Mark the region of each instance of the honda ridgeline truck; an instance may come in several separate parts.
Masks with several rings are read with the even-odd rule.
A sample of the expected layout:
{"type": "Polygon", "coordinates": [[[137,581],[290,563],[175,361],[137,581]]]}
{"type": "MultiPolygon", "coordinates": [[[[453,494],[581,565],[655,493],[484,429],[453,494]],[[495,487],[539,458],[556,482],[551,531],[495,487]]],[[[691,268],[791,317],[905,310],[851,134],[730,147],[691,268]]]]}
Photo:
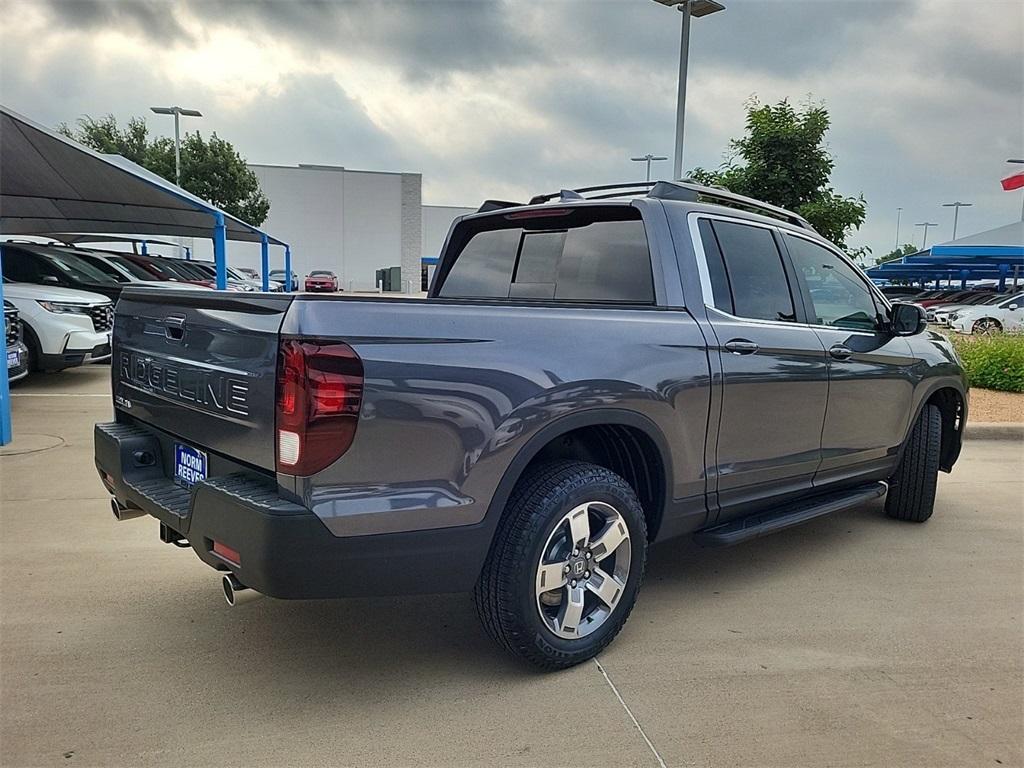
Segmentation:
{"type": "Polygon", "coordinates": [[[950,471],[959,455],[968,402],[964,372],[950,343],[926,329],[921,308],[888,301],[847,258],[794,213],[693,183],[658,183],[565,191],[520,204],[490,201],[452,225],[427,299],[125,290],[117,306],[113,336],[114,421],[95,427],[95,461],[117,519],[153,515],[164,541],[191,549],[218,572],[229,604],[256,592],[282,599],[473,591],[483,627],[507,650],[543,668],[563,668],[593,657],[617,635],[635,604],[650,544],[686,535],[709,547],[741,542],[887,494],[884,510],[894,518],[921,523],[932,515],[938,470],[950,471]]]}

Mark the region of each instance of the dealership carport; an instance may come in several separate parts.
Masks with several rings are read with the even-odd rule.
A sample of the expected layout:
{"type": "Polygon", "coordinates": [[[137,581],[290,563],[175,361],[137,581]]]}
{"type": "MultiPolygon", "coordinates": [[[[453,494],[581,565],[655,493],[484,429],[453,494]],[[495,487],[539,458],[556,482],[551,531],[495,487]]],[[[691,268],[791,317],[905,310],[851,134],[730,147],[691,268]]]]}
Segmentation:
{"type": "MultiPolygon", "coordinates": [[[[269,269],[269,245],[284,246],[286,275],[291,276],[290,250],[286,244],[120,156],[102,154],[85,147],[0,105],[0,235],[47,235],[53,233],[89,233],[207,237],[213,239],[218,289],[226,288],[226,240],[261,242],[264,287],[266,291],[269,269]]],[[[6,364],[0,367],[0,445],[10,441],[10,411],[6,364]]],[[[3,357],[6,363],[6,340],[3,357]]]]}
{"type": "Polygon", "coordinates": [[[997,228],[934,246],[929,249],[872,268],[866,273],[874,280],[908,280],[923,284],[933,281],[958,281],[964,289],[968,280],[997,280],[1002,291],[1010,279],[1015,285],[1024,275],[1024,220],[997,228]]]}

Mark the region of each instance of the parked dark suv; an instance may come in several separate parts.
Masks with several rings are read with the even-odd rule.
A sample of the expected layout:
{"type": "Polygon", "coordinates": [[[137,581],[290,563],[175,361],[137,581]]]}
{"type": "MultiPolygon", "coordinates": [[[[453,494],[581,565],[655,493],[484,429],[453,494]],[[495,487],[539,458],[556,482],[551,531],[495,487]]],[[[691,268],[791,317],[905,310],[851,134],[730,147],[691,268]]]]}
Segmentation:
{"type": "Polygon", "coordinates": [[[116,301],[120,294],[124,284],[83,258],[73,247],[19,243],[1,243],[3,277],[16,282],[58,286],[98,293],[116,301]]]}
{"type": "Polygon", "coordinates": [[[612,641],[636,603],[650,543],[686,535],[709,547],[734,544],[886,495],[885,510],[896,519],[923,523],[933,512],[938,470],[950,471],[959,456],[968,392],[959,360],[946,338],[927,331],[921,307],[889,302],[848,258],[792,212],[696,184],[660,182],[539,195],[526,205],[493,201],[453,222],[427,299],[218,293],[200,296],[127,289],[118,305],[114,333],[114,421],[95,427],[96,464],[118,519],[148,514],[160,519],[162,540],[186,546],[219,572],[229,604],[254,591],[282,599],[473,590],[482,625],[505,649],[544,668],[562,668],[590,658],[612,641]]]}

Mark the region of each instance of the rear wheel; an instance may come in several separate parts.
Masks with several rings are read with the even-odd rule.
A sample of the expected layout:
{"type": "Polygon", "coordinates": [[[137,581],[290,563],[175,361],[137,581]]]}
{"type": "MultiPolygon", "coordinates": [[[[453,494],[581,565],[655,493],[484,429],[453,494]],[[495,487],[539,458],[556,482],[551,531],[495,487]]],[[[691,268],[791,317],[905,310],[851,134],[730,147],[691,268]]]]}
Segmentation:
{"type": "Polygon", "coordinates": [[[886,499],[885,508],[888,515],[896,519],[917,522],[923,522],[932,517],[940,458],[942,418],[938,406],[929,404],[925,406],[912,429],[896,472],[890,479],[890,488],[886,499]]]}
{"type": "Polygon", "coordinates": [[[474,593],[478,614],[487,632],[510,653],[544,669],[566,668],[594,657],[613,640],[626,621],[635,602],[645,566],[647,535],[644,513],[631,487],[619,476],[602,467],[578,461],[556,461],[528,470],[513,492],[474,593]]]}

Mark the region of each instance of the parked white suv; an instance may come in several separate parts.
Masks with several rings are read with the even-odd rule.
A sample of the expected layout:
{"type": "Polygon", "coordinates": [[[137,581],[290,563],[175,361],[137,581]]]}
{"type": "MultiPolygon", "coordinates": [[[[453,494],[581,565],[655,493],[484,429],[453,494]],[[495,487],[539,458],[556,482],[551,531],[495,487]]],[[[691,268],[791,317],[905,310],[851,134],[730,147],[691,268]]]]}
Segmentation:
{"type": "Polygon", "coordinates": [[[98,294],[66,288],[5,281],[3,289],[4,298],[17,308],[23,328],[24,342],[28,351],[30,370],[55,371],[83,364],[108,359],[111,353],[110,336],[113,320],[113,304],[107,297],[98,294]]]}
{"type": "Polygon", "coordinates": [[[956,331],[969,334],[981,334],[1005,331],[1019,332],[1024,330],[1024,293],[1017,293],[996,304],[965,307],[954,311],[949,317],[949,325],[956,331]]]}

